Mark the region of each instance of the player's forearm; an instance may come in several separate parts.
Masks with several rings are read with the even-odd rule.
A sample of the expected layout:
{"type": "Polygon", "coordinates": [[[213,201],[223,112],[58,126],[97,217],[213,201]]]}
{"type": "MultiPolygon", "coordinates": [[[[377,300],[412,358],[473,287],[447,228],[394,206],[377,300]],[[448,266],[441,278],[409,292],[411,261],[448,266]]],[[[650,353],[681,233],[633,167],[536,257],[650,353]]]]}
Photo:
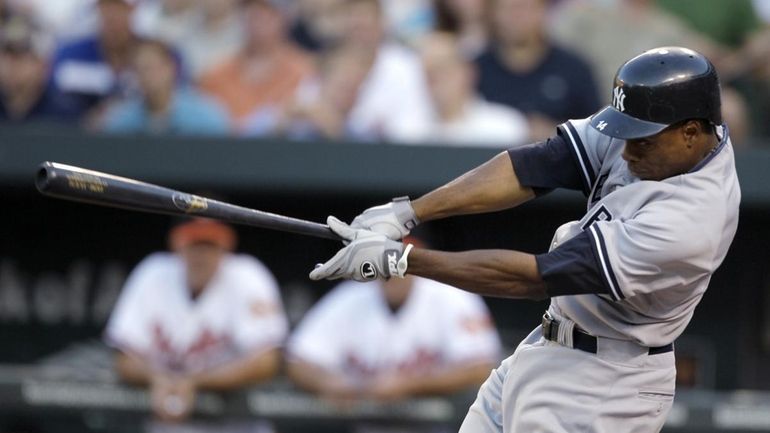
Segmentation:
{"type": "Polygon", "coordinates": [[[351,381],[344,377],[333,372],[324,369],[314,364],[298,360],[293,360],[287,364],[287,373],[291,380],[302,389],[319,395],[334,396],[354,395],[358,391],[351,381]]]}
{"type": "Polygon", "coordinates": [[[487,162],[443,186],[411,202],[418,220],[423,222],[458,215],[481,213],[500,210],[516,206],[534,197],[534,193],[531,188],[523,187],[518,180],[507,152],[502,152],[487,162]]]}
{"type": "Polygon", "coordinates": [[[198,388],[217,390],[229,390],[260,382],[272,378],[277,373],[280,363],[280,352],[277,348],[241,359],[232,362],[219,367],[196,375],[192,378],[198,388]]]}
{"type": "Polygon", "coordinates": [[[510,250],[479,250],[460,252],[446,252],[414,248],[408,257],[408,266],[407,273],[428,278],[475,293],[486,296],[513,298],[546,299],[545,286],[540,276],[534,255],[510,250]]]}
{"type": "Polygon", "coordinates": [[[440,395],[449,394],[460,391],[469,387],[480,385],[488,377],[490,372],[494,367],[493,363],[482,362],[468,366],[464,365],[451,368],[432,374],[423,375],[411,378],[408,380],[409,395],[419,396],[422,395],[440,395]]]}
{"type": "Polygon", "coordinates": [[[122,352],[117,352],[114,359],[114,363],[116,371],[121,379],[128,383],[136,385],[145,385],[149,384],[154,373],[149,363],[139,357],[122,352]]]}

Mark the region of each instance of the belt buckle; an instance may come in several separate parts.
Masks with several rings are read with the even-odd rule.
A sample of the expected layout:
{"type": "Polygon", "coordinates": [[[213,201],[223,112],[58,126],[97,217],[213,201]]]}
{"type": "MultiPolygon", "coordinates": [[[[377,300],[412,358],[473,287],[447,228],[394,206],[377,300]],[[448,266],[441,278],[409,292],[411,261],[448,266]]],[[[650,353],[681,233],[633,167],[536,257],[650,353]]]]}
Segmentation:
{"type": "Polygon", "coordinates": [[[544,336],[547,340],[551,340],[552,323],[555,321],[548,311],[542,316],[542,327],[544,336]]]}

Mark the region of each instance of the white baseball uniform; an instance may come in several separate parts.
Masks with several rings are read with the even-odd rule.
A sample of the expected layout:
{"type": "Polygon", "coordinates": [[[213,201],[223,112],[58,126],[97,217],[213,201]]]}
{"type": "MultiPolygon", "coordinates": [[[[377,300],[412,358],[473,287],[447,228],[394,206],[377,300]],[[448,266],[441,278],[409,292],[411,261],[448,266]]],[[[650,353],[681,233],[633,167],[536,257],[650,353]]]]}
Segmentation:
{"type": "Polygon", "coordinates": [[[136,354],[150,361],[159,368],[176,371],[197,372],[231,361],[239,357],[265,351],[282,345],[288,332],[288,325],[276,281],[268,269],[256,259],[247,255],[226,254],[211,282],[197,298],[193,299],[186,283],[185,266],[180,256],[167,253],[156,253],[146,258],[133,270],[124,287],[105,331],[107,342],[121,350],[136,354]]]}
{"type": "Polygon", "coordinates": [[[588,199],[588,211],[581,220],[559,227],[549,253],[536,256],[538,267],[552,301],[542,327],[536,328],[484,383],[461,428],[461,432],[587,432],[604,433],[627,432],[659,432],[673,401],[676,374],[672,343],[684,331],[713,274],[723,260],[737,228],[740,191],[726,126],[718,127],[721,143],[690,172],[658,181],[641,180],[634,176],[621,156],[625,142],[602,134],[591,127],[588,119],[568,121],[558,128],[559,134],[548,141],[508,151],[521,184],[532,187],[539,193],[560,187],[582,190],[588,199]]]}
{"type": "Polygon", "coordinates": [[[500,354],[500,341],[485,304],[480,297],[431,280],[414,277],[414,285],[404,305],[394,313],[388,306],[380,289],[381,282],[363,283],[348,281],[337,286],[309,311],[290,339],[287,348],[288,356],[315,364],[324,369],[346,375],[354,380],[366,381],[386,372],[420,373],[451,365],[481,362],[497,362],[500,354]]]}

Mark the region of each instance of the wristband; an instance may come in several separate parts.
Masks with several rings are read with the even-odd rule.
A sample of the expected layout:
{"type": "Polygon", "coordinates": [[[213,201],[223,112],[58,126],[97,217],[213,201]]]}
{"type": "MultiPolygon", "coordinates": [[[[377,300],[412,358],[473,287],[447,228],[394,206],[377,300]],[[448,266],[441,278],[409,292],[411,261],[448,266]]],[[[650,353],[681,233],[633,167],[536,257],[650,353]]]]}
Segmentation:
{"type": "Polygon", "coordinates": [[[413,249],[414,245],[410,243],[405,247],[400,259],[398,260],[397,265],[397,276],[401,278],[405,277],[408,266],[408,256],[411,250],[413,249]]]}
{"type": "Polygon", "coordinates": [[[392,200],[394,213],[405,229],[409,231],[413,230],[419,223],[411,203],[409,196],[400,196],[402,197],[397,197],[392,200]]]}

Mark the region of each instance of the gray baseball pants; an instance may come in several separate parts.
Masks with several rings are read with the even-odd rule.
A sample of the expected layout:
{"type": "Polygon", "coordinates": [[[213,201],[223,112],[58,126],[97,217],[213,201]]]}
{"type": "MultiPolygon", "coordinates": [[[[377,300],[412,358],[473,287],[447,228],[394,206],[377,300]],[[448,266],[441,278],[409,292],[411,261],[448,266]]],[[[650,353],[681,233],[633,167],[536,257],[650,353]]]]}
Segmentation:
{"type": "Polygon", "coordinates": [[[656,433],[661,430],[673,402],[675,383],[674,351],[648,356],[647,349],[632,342],[598,338],[596,355],[542,338],[542,330],[539,326],[520,344],[513,354],[502,362],[482,385],[460,429],[461,433],[656,433]]]}

